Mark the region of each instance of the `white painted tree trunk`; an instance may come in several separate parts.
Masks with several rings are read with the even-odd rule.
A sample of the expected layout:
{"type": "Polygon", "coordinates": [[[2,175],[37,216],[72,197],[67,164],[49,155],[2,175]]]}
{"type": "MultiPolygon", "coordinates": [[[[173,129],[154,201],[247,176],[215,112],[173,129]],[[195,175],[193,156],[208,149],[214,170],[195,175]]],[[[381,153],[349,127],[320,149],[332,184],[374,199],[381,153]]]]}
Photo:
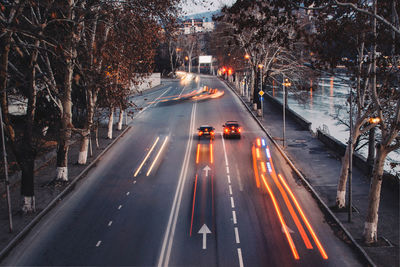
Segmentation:
{"type": "Polygon", "coordinates": [[[257,109],[257,103],[253,103],[253,110],[256,111],[257,109]]]}
{"type": "Polygon", "coordinates": [[[345,199],[346,193],[346,187],[348,175],[349,161],[348,159],[349,155],[349,146],[347,146],[345,153],[345,154],[342,159],[341,172],[338,183],[336,201],[336,206],[339,208],[344,208],[346,204],[346,197],[345,199]]]}
{"type": "Polygon", "coordinates": [[[56,172],[58,173],[56,174],[57,180],[65,181],[68,181],[68,167],[57,167],[56,172]]]}
{"type": "Polygon", "coordinates": [[[117,124],[117,128],[120,132],[122,130],[123,118],[124,112],[121,108],[120,110],[119,115],[118,126],[117,124]]]}
{"type": "Polygon", "coordinates": [[[35,202],[35,198],[34,196],[26,197],[26,195],[23,199],[23,204],[22,211],[25,213],[31,213],[36,211],[35,202]]]}
{"type": "Polygon", "coordinates": [[[257,116],[262,117],[262,109],[257,109],[257,116]]]}
{"type": "Polygon", "coordinates": [[[113,107],[110,111],[108,125],[108,130],[107,137],[108,139],[112,139],[113,129],[113,124],[114,114],[114,110],[113,107]]]}
{"type": "Polygon", "coordinates": [[[83,137],[82,138],[79,154],[78,163],[79,164],[83,165],[87,163],[88,150],[89,144],[89,131],[85,132],[83,137]]]}
{"type": "Polygon", "coordinates": [[[367,244],[376,243],[378,238],[377,234],[378,215],[380,200],[381,191],[382,179],[384,168],[384,163],[387,155],[387,151],[383,150],[382,145],[378,146],[376,158],[374,164],[372,177],[370,190],[369,195],[368,207],[366,220],[364,226],[364,239],[367,244]]]}

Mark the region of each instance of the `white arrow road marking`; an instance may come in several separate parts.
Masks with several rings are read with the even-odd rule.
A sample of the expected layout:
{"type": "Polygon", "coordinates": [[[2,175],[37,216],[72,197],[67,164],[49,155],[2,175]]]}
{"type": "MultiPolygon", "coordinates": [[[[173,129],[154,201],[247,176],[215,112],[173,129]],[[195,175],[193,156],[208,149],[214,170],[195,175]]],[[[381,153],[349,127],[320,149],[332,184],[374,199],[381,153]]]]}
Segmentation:
{"type": "Polygon", "coordinates": [[[202,226],[198,233],[203,235],[203,244],[202,249],[206,249],[206,236],[207,234],[211,234],[211,232],[209,228],[208,228],[206,224],[202,224],[204,225],[202,226]]]}
{"type": "Polygon", "coordinates": [[[284,225],[284,226],[283,225],[281,229],[284,234],[285,232],[285,228],[284,227],[286,227],[286,231],[287,229],[288,233],[292,233],[290,234],[294,233],[294,231],[286,225],[284,225]]]}
{"type": "Polygon", "coordinates": [[[208,165],[204,168],[203,169],[206,173],[206,177],[208,177],[208,173],[211,169],[208,165]]]}

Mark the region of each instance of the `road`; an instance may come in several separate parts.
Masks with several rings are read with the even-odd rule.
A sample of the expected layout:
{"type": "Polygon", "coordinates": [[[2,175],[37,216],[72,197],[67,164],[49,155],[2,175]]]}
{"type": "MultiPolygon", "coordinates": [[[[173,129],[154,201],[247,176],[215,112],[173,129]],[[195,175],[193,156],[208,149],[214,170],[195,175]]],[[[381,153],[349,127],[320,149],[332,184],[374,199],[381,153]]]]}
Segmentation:
{"type": "Polygon", "coordinates": [[[72,193],[47,215],[9,255],[1,265],[58,266],[62,265],[157,266],[327,266],[361,266],[356,254],[342,241],[338,239],[326,221],[316,202],[293,174],[289,167],[233,93],[216,77],[202,76],[192,81],[171,80],[135,100],[146,107],[131,122],[132,127],[121,140],[116,143],[72,193]],[[177,99],[205,86],[226,92],[222,97],[211,99],[177,99]],[[237,120],[242,128],[242,139],[222,139],[222,126],[226,120],[237,120]],[[197,128],[204,124],[212,125],[216,131],[214,140],[197,138],[197,128]]]}

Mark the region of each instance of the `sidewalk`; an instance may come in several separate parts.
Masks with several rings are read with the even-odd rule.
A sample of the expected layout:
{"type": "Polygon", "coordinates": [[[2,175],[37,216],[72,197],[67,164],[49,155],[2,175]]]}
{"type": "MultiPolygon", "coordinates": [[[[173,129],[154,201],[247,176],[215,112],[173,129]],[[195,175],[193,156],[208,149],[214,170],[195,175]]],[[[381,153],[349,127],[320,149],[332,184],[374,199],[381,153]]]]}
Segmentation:
{"type": "MultiPolygon", "coordinates": [[[[377,266],[399,266],[399,190],[384,182],[382,187],[378,227],[379,244],[376,246],[366,247],[362,241],[362,237],[368,202],[368,195],[370,183],[369,178],[363,175],[359,169],[353,167],[353,211],[352,223],[348,222],[347,212],[338,212],[332,209],[332,211],[357,242],[362,247],[377,266]]],[[[285,147],[286,146],[284,150],[290,159],[300,171],[328,207],[333,207],[335,204],[338,178],[340,173],[341,163],[340,159],[331,151],[326,148],[323,144],[308,131],[304,130],[292,119],[286,115],[285,147]]],[[[265,100],[264,105],[264,114],[263,119],[258,118],[267,130],[282,148],[283,122],[282,116],[283,111],[265,100]]],[[[248,107],[252,106],[250,102],[245,101],[248,107]]]]}

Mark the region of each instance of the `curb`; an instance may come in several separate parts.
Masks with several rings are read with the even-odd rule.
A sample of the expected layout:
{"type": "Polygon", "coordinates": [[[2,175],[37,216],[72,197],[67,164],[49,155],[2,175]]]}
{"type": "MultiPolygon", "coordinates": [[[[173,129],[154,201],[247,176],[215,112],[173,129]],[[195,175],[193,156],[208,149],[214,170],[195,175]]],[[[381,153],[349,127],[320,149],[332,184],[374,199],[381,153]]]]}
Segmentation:
{"type": "Polygon", "coordinates": [[[50,212],[53,207],[57,205],[58,202],[62,201],[64,197],[70,192],[74,190],[75,184],[85,176],[97,163],[104,154],[131,129],[133,128],[128,125],[115,140],[112,141],[92,162],[79,174],[72,180],[70,184],[49,203],[37,216],[35,216],[33,220],[20,231],[9,243],[9,244],[0,251],[0,262],[4,260],[4,259],[8,254],[32,229],[40,220],[43,217],[50,212]]]}
{"type": "Polygon", "coordinates": [[[356,248],[360,254],[364,257],[364,259],[369,266],[376,267],[376,265],[361,246],[357,242],[350,233],[333,213],[329,208],[323,201],[315,190],[312,186],[295,166],[278,143],[275,141],[267,130],[253,113],[247,105],[242,98],[231,85],[227,83],[222,79],[220,79],[227,87],[231,89],[234,93],[241,101],[256,122],[262,129],[278,150],[293,170],[299,176],[302,181],[311,192],[314,198],[316,198],[319,204],[322,205],[325,210],[329,215],[337,224],[341,228],[345,234],[356,248]]]}

